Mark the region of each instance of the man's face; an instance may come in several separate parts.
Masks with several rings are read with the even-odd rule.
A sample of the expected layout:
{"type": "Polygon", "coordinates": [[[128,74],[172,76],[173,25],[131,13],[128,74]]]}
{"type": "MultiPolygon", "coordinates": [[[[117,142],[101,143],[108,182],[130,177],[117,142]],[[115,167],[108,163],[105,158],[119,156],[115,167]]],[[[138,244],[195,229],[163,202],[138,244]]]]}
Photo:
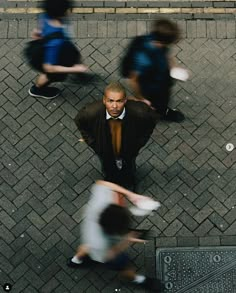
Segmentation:
{"type": "Polygon", "coordinates": [[[127,100],[123,92],[114,92],[110,90],[107,90],[104,95],[103,99],[103,103],[105,106],[107,111],[111,116],[115,118],[119,116],[122,112],[125,106],[127,100]]]}

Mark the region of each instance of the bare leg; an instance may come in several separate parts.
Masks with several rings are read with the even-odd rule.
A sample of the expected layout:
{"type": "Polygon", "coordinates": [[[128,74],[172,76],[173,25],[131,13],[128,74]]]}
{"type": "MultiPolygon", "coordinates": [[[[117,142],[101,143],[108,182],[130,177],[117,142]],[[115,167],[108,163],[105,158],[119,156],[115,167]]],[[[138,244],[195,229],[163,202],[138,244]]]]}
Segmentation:
{"type": "Polygon", "coordinates": [[[48,85],[50,81],[48,79],[46,74],[40,74],[37,79],[36,82],[36,86],[40,88],[48,85]]]}
{"type": "Polygon", "coordinates": [[[135,271],[132,267],[129,267],[120,272],[120,277],[126,280],[127,281],[134,281],[136,276],[136,272],[135,271]]]}
{"type": "Polygon", "coordinates": [[[81,259],[88,255],[89,249],[87,246],[88,245],[82,244],[84,245],[80,245],[77,250],[76,255],[77,258],[80,259],[81,259]]]}
{"type": "Polygon", "coordinates": [[[143,275],[138,275],[133,267],[127,267],[120,272],[120,278],[121,276],[124,280],[133,282],[138,285],[139,283],[139,285],[143,284],[143,286],[146,279],[147,278],[143,275]]]}
{"type": "Polygon", "coordinates": [[[87,246],[85,245],[80,245],[77,250],[76,254],[69,260],[68,265],[70,267],[75,267],[83,263],[83,259],[88,255],[89,250],[87,246]]]}

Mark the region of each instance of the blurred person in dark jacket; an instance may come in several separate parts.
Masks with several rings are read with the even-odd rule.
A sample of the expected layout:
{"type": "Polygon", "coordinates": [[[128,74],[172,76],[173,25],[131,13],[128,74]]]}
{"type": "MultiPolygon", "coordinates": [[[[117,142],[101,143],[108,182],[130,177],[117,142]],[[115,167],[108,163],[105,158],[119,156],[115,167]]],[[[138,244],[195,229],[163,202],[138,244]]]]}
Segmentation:
{"type": "Polygon", "coordinates": [[[125,67],[129,64],[126,74],[128,78],[128,81],[134,93],[136,99],[142,101],[156,110],[160,115],[161,119],[170,121],[179,122],[183,121],[185,118],[183,114],[175,109],[171,109],[169,108],[171,89],[173,81],[170,75],[170,71],[172,67],[175,67],[175,61],[169,54],[169,49],[174,43],[178,41],[180,33],[178,26],[173,22],[167,19],[161,19],[155,21],[153,28],[150,34],[136,37],[133,42],[132,49],[132,53],[130,49],[131,56],[124,58],[122,66],[125,67]]]}
{"type": "Polygon", "coordinates": [[[141,148],[146,144],[150,137],[158,119],[158,114],[142,102],[127,100],[125,90],[121,84],[117,82],[112,82],[105,88],[103,100],[101,100],[85,106],[76,116],[75,122],[78,127],[85,142],[91,147],[101,160],[103,171],[105,176],[105,180],[110,181],[125,186],[134,186],[135,182],[135,173],[136,167],[135,160],[141,148]]]}
{"type": "Polygon", "coordinates": [[[70,40],[70,36],[67,27],[67,12],[72,6],[72,1],[68,0],[45,0],[43,3],[43,7],[45,11],[39,18],[39,28],[33,30],[32,37],[36,39],[44,38],[53,34],[59,36],[47,41],[44,45],[44,58],[42,67],[42,71],[36,80],[35,84],[29,89],[29,94],[32,96],[37,98],[52,99],[58,96],[60,92],[58,88],[48,86],[53,82],[64,81],[68,73],[78,73],[87,71],[87,67],[82,64],[76,64],[80,63],[79,56],[80,58],[80,53],[70,40]]]}

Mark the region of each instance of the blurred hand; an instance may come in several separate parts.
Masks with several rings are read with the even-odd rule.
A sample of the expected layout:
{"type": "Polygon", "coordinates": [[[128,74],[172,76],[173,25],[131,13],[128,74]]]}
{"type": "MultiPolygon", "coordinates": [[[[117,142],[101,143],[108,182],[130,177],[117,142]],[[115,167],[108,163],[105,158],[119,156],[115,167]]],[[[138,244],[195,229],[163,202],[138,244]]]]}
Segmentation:
{"type": "Polygon", "coordinates": [[[84,72],[88,71],[88,67],[85,65],[81,64],[77,64],[72,67],[75,69],[75,72],[80,73],[80,72],[84,72]]]}
{"type": "Polygon", "coordinates": [[[143,100],[139,100],[141,101],[147,105],[152,108],[151,105],[152,105],[150,101],[146,99],[141,99],[143,100]]]}
{"type": "Polygon", "coordinates": [[[144,243],[148,241],[146,240],[144,240],[139,238],[141,234],[140,233],[140,232],[135,231],[131,231],[128,235],[128,241],[133,242],[140,243],[144,243]]]}
{"type": "Polygon", "coordinates": [[[143,200],[149,200],[150,199],[151,200],[149,197],[141,195],[134,193],[132,195],[132,202],[136,205],[138,201],[143,200]]]}
{"type": "Polygon", "coordinates": [[[37,29],[33,29],[32,34],[31,32],[31,37],[34,39],[41,39],[42,37],[41,31],[37,29]]]}
{"type": "Polygon", "coordinates": [[[153,110],[157,110],[153,107],[152,106],[152,105],[150,101],[146,99],[142,98],[141,100],[141,98],[137,98],[134,96],[128,96],[127,99],[129,100],[133,100],[138,102],[142,102],[146,104],[148,106],[153,110]]]}
{"type": "Polygon", "coordinates": [[[140,99],[139,99],[134,96],[128,96],[127,99],[129,100],[140,101],[140,99]]]}

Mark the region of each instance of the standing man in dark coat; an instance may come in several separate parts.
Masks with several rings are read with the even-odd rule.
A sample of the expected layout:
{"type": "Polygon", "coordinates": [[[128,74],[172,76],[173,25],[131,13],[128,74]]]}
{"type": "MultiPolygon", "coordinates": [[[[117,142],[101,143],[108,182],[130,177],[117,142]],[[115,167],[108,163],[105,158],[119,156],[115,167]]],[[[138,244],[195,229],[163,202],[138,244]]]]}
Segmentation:
{"type": "Polygon", "coordinates": [[[127,100],[125,90],[121,84],[117,82],[113,82],[105,88],[103,100],[85,106],[78,114],[74,120],[79,129],[85,142],[92,148],[101,160],[103,171],[105,176],[105,180],[113,182],[127,187],[134,185],[135,165],[135,161],[140,149],[146,144],[152,133],[158,118],[156,112],[142,102],[138,102],[127,100]]]}

